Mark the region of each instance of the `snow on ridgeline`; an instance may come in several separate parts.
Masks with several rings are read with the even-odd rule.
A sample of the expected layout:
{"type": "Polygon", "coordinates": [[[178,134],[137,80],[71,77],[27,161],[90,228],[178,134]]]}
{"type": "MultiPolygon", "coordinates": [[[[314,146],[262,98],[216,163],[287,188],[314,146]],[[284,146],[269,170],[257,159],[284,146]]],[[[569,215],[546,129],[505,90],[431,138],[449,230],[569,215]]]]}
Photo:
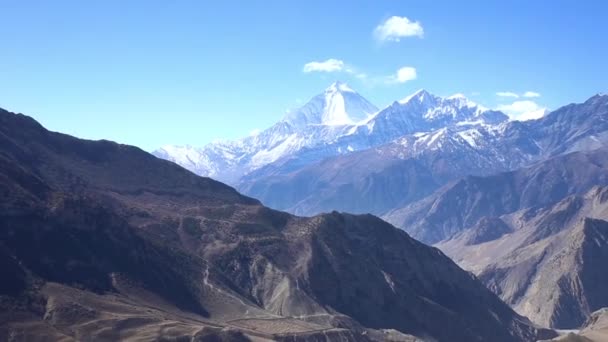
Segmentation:
{"type": "Polygon", "coordinates": [[[418,132],[429,132],[446,127],[466,129],[476,125],[497,124],[508,120],[504,114],[492,111],[476,104],[460,94],[443,98],[432,94],[422,89],[407,97],[380,110],[344,82],[334,82],[321,93],[313,97],[301,107],[291,111],[281,120],[269,128],[258,133],[238,140],[214,142],[201,147],[167,145],[153,152],[157,156],[177,163],[199,175],[208,176],[236,186],[243,176],[266,166],[293,160],[311,162],[332,156],[366,149],[390,142],[400,137],[418,132]]]}

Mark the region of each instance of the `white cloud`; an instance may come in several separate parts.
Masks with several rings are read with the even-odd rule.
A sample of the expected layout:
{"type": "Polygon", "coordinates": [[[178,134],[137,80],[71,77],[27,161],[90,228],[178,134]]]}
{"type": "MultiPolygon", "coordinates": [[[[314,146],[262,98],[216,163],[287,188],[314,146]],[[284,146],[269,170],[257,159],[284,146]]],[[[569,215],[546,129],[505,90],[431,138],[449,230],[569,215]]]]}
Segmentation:
{"type": "Polygon", "coordinates": [[[542,117],[547,113],[547,108],[539,105],[535,102],[528,100],[522,101],[516,101],[510,104],[504,105],[499,105],[496,109],[503,112],[506,114],[513,120],[523,121],[537,119],[542,117]]]}
{"type": "Polygon", "coordinates": [[[406,66],[398,69],[394,74],[386,76],[377,76],[368,78],[366,81],[369,86],[388,85],[392,85],[404,83],[417,79],[417,71],[415,67],[406,66]]]}
{"type": "Polygon", "coordinates": [[[395,76],[395,78],[396,82],[400,83],[404,83],[408,81],[415,80],[417,77],[416,69],[412,67],[401,67],[397,72],[395,76]]]}
{"type": "Polygon", "coordinates": [[[343,61],[331,58],[324,61],[313,61],[305,64],[303,68],[303,72],[307,73],[312,72],[335,72],[344,70],[345,65],[343,61]]]}
{"type": "Polygon", "coordinates": [[[352,66],[348,65],[341,60],[331,58],[324,61],[313,61],[305,64],[303,68],[303,72],[307,73],[314,72],[342,72],[353,75],[355,77],[361,80],[365,80],[368,76],[364,73],[360,72],[352,66]]]}
{"type": "Polygon", "coordinates": [[[541,95],[540,93],[531,91],[528,91],[524,93],[523,96],[527,98],[533,98],[540,97],[541,95]]]}
{"type": "Polygon", "coordinates": [[[519,95],[513,92],[504,91],[502,92],[497,92],[496,95],[500,97],[508,97],[519,98],[519,95]]]}
{"type": "Polygon", "coordinates": [[[375,28],[374,35],[379,41],[392,41],[399,42],[402,37],[411,37],[415,36],[419,37],[423,37],[424,31],[419,21],[411,21],[406,17],[392,16],[375,28]]]}

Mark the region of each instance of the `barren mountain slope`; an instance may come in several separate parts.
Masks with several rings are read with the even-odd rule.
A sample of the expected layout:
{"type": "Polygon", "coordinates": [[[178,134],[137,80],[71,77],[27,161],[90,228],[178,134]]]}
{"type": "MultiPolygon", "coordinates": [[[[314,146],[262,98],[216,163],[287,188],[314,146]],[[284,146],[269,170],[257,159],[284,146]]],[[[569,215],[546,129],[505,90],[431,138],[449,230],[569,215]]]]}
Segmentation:
{"type": "Polygon", "coordinates": [[[487,221],[461,233],[454,238],[437,245],[462,266],[475,272],[485,284],[520,313],[543,325],[567,329],[578,328],[593,311],[608,305],[608,276],[604,268],[608,260],[608,208],[608,188],[596,187],[583,196],[571,196],[553,205],[533,207],[487,221]],[[487,236],[493,227],[504,227],[499,235],[487,236]]]}
{"type": "Polygon", "coordinates": [[[255,200],[240,195],[233,189],[210,179],[198,177],[176,165],[158,159],[138,149],[105,141],[86,141],[47,131],[29,117],[0,111],[0,191],[5,195],[0,203],[2,219],[0,254],[2,266],[2,337],[23,333],[40,337],[48,333],[73,339],[96,338],[109,340],[134,336],[140,338],[154,333],[155,338],[179,336],[202,340],[206,333],[225,340],[266,338],[279,340],[292,336],[304,340],[314,340],[322,335],[331,339],[366,340],[384,334],[370,329],[391,329],[441,341],[533,341],[540,331],[510,309],[479,282],[438,251],[411,239],[407,234],[374,217],[333,213],[305,219],[265,208],[255,200]]]}

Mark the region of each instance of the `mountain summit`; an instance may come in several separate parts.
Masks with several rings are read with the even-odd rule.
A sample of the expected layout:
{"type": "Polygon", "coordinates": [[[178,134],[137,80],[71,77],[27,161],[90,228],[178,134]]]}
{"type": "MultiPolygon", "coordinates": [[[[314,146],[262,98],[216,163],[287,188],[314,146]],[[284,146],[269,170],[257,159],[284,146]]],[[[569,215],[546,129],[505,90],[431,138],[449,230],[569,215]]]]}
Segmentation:
{"type": "Polygon", "coordinates": [[[372,114],[378,111],[378,108],[372,104],[345,83],[337,81],[326,88],[324,92],[315,96],[307,103],[303,106],[287,114],[283,120],[296,128],[302,128],[308,125],[326,125],[330,126],[343,125],[351,125],[367,118],[372,114]]]}
{"type": "Polygon", "coordinates": [[[336,81],[301,107],[291,111],[280,121],[256,135],[233,141],[214,142],[201,147],[167,145],[152,153],[158,157],[175,162],[199,175],[209,176],[236,185],[241,177],[246,174],[304,149],[326,145],[345,135],[360,123],[371,117],[379,109],[345,83],[336,81]]]}
{"type": "Polygon", "coordinates": [[[427,101],[437,100],[439,98],[436,96],[431,94],[427,91],[424,89],[420,89],[415,92],[409,95],[403,99],[398,102],[403,104],[408,103],[412,101],[417,101],[421,103],[427,101]]]}

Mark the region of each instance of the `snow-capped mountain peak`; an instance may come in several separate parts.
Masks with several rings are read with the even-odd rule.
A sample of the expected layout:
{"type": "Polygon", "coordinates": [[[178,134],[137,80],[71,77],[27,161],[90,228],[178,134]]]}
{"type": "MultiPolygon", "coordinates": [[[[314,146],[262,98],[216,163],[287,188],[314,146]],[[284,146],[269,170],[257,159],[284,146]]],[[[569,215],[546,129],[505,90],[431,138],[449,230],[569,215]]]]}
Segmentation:
{"type": "Polygon", "coordinates": [[[431,107],[445,107],[462,108],[466,107],[473,108],[478,108],[482,110],[487,110],[486,108],[481,106],[470,100],[463,94],[459,93],[446,97],[441,97],[428,92],[424,89],[420,89],[412,94],[397,102],[402,105],[412,105],[419,106],[421,105],[431,107]]]}
{"type": "Polygon", "coordinates": [[[345,93],[356,95],[351,97],[351,99],[360,102],[359,95],[346,84],[341,82],[335,82],[325,90],[325,105],[323,113],[321,117],[321,124],[326,125],[349,125],[361,120],[365,119],[367,115],[372,113],[366,113],[366,108],[361,108],[360,104],[353,103],[350,107],[348,111],[351,112],[353,117],[347,111],[347,102],[345,93]],[[366,114],[362,118],[362,114],[366,114]]]}
{"type": "Polygon", "coordinates": [[[300,129],[310,125],[322,125],[331,126],[352,125],[367,118],[379,109],[372,104],[345,83],[337,81],[330,85],[323,93],[316,96],[303,106],[288,113],[283,120],[287,122],[294,127],[300,129]]]}
{"type": "Polygon", "coordinates": [[[454,105],[463,108],[461,107],[477,108],[481,111],[485,111],[488,109],[470,100],[464,95],[460,93],[456,93],[456,94],[446,97],[445,100],[451,101],[454,105]]]}
{"type": "MultiPolygon", "coordinates": [[[[421,132],[431,132],[451,126],[457,131],[488,125],[497,125],[509,118],[499,112],[486,110],[461,95],[442,98],[422,89],[400,101],[394,103],[379,111],[376,107],[345,83],[335,81],[321,93],[313,97],[303,106],[288,113],[280,122],[258,133],[236,141],[211,143],[201,148],[191,147],[166,146],[154,152],[157,156],[174,161],[198,174],[210,176],[234,184],[243,180],[246,175],[255,175],[269,165],[275,165],[269,169],[285,167],[286,169],[336,155],[354,152],[387,143],[403,136],[421,132]]],[[[442,143],[441,135],[429,135],[427,147],[442,143]]]]}
{"type": "Polygon", "coordinates": [[[326,93],[331,92],[351,92],[356,93],[356,91],[352,89],[349,85],[341,81],[336,81],[333,83],[327,88],[325,90],[326,93]]]}
{"type": "Polygon", "coordinates": [[[419,119],[429,122],[435,122],[441,125],[448,125],[450,121],[451,123],[470,119],[488,110],[487,109],[471,101],[461,94],[457,94],[446,97],[435,96],[422,88],[414,93],[393,104],[394,110],[403,113],[408,120],[419,119]]]}
{"type": "Polygon", "coordinates": [[[437,101],[438,97],[430,93],[424,89],[420,89],[408,96],[397,102],[401,104],[406,104],[414,102],[421,103],[425,103],[437,101]]]}

